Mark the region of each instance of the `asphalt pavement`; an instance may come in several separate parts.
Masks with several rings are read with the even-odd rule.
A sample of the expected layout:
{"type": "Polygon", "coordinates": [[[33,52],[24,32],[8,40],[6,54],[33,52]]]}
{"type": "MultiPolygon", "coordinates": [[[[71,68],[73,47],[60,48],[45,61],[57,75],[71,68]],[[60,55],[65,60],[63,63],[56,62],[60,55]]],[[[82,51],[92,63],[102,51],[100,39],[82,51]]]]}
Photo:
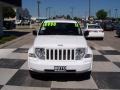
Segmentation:
{"type": "Polygon", "coordinates": [[[62,75],[56,76],[52,75],[48,76],[50,75],[38,76],[41,78],[37,79],[34,79],[30,77],[27,65],[27,52],[29,48],[32,44],[34,39],[34,37],[31,33],[27,35],[26,36],[25,38],[4,48],[0,49],[0,89],[3,90],[120,90],[120,47],[119,43],[120,38],[116,37],[114,33],[115,32],[111,32],[107,31],[109,32],[105,32],[105,39],[103,40],[88,40],[88,43],[90,47],[91,47],[94,54],[94,58],[92,74],[90,79],[85,79],[81,76],[77,75],[66,75],[68,76],[62,75]]]}
{"type": "Polygon", "coordinates": [[[94,43],[99,45],[102,46],[109,46],[114,48],[118,50],[120,50],[120,37],[117,36],[115,32],[116,31],[105,31],[105,36],[103,41],[95,39],[93,40],[88,40],[88,42],[94,42],[94,43]]]}

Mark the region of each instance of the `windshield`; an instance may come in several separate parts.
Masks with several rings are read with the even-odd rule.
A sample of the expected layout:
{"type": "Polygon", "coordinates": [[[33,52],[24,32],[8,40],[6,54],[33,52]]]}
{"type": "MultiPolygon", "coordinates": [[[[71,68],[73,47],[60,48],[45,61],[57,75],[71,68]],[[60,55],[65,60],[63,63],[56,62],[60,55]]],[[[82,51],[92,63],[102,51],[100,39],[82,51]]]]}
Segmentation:
{"type": "Polygon", "coordinates": [[[102,28],[98,25],[88,25],[88,29],[100,29],[102,28]]]}
{"type": "Polygon", "coordinates": [[[39,31],[39,35],[82,35],[82,32],[80,28],[78,23],[58,23],[54,22],[50,23],[51,22],[47,23],[43,23],[39,31]]]}

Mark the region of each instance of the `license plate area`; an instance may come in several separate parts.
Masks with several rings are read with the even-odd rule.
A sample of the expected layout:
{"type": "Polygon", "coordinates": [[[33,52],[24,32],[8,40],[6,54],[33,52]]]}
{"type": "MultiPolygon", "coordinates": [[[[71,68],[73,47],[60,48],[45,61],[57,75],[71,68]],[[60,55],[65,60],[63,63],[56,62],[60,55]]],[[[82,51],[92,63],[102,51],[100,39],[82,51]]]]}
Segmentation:
{"type": "Polygon", "coordinates": [[[93,31],[97,33],[99,31],[93,31]]]}
{"type": "Polygon", "coordinates": [[[65,72],[66,70],[66,66],[54,66],[54,71],[57,72],[65,72]]]}

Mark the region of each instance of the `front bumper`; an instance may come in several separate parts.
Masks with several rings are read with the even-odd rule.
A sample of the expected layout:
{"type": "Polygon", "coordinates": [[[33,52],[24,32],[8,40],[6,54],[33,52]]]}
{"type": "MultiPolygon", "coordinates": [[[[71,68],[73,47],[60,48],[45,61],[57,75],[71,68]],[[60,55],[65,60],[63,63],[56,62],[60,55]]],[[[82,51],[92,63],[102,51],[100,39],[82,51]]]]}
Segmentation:
{"type": "MultiPolygon", "coordinates": [[[[32,71],[40,73],[81,73],[88,72],[92,70],[93,57],[93,55],[92,50],[88,47],[88,50],[86,54],[88,54],[92,55],[92,56],[84,58],[86,57],[84,57],[80,60],[40,60],[40,59],[36,57],[37,58],[29,57],[28,58],[28,66],[30,71],[32,71]],[[61,72],[56,71],[58,72],[54,71],[55,66],[65,66],[66,68],[67,69],[63,72],[59,71],[61,72]]],[[[34,53],[34,51],[33,47],[29,49],[28,54],[30,53],[34,53]]]]}
{"type": "Polygon", "coordinates": [[[50,60],[52,61],[46,61],[37,59],[29,58],[28,61],[29,70],[40,73],[81,73],[88,72],[92,70],[92,58],[87,58],[82,60],[76,61],[78,60],[70,61],[56,61],[50,60]],[[59,72],[54,71],[54,67],[56,66],[66,66],[66,71],[62,72],[61,71],[59,72]]]}

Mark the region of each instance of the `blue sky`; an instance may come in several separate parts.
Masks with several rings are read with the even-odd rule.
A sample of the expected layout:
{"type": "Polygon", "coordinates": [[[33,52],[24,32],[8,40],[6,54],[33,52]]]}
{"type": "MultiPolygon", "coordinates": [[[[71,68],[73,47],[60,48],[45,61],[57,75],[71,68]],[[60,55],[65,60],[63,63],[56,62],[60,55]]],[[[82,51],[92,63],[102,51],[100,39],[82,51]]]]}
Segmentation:
{"type": "MultiPolygon", "coordinates": [[[[59,15],[65,15],[70,14],[71,10],[70,8],[73,7],[74,9],[74,16],[78,16],[82,17],[86,15],[88,15],[88,1],[90,0],[39,0],[41,1],[40,8],[40,16],[44,17],[45,15],[46,17],[46,9],[47,7],[51,7],[51,16],[56,15],[56,14],[59,15]]],[[[95,15],[95,12],[100,9],[106,9],[104,10],[109,11],[111,9],[112,16],[114,16],[114,11],[115,13],[114,9],[118,9],[118,15],[120,11],[119,12],[120,6],[120,0],[91,0],[91,14],[94,15],[95,15]]],[[[22,0],[23,5],[22,3],[23,8],[28,8],[28,11],[29,9],[31,15],[33,16],[37,16],[37,0],[22,0]]]]}

